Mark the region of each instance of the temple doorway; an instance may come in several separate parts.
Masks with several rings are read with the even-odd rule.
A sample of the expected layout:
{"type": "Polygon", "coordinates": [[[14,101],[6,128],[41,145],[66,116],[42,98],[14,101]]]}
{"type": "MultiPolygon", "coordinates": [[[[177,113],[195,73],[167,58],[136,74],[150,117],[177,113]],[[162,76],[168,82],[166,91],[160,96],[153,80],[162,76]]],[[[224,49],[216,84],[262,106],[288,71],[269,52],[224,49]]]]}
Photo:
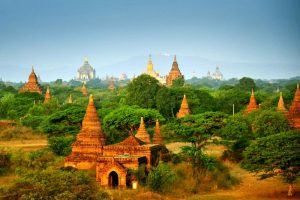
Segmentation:
{"type": "Polygon", "coordinates": [[[109,186],[115,188],[116,186],[117,188],[119,184],[118,175],[115,171],[111,171],[113,172],[110,172],[109,177],[109,186]]]}

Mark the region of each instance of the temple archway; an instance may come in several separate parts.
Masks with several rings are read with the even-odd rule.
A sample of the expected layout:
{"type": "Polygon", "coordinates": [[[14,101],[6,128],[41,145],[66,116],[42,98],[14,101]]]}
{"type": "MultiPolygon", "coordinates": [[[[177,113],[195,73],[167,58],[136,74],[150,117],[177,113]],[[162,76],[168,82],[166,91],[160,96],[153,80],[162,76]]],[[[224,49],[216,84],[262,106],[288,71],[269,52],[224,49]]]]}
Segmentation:
{"type": "Polygon", "coordinates": [[[109,173],[109,177],[108,178],[109,182],[109,186],[114,188],[119,186],[119,179],[118,174],[114,171],[113,171],[109,173]]]}

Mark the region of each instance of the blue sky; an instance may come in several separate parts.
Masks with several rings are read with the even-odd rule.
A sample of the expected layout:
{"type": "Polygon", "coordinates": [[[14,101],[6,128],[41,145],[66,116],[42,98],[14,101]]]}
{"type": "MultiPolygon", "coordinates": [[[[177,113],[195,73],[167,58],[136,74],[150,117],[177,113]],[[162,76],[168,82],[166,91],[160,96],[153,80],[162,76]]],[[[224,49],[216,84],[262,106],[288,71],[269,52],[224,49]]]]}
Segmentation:
{"type": "MultiPolygon", "coordinates": [[[[248,76],[255,78],[285,78],[300,75],[300,1],[293,0],[151,0],[24,0],[0,0],[0,77],[5,80],[22,81],[26,80],[27,76],[23,74],[35,65],[37,69],[43,75],[42,79],[48,81],[57,78],[69,79],[75,76],[76,70],[83,62],[83,58],[87,55],[91,63],[96,68],[98,77],[103,77],[107,74],[116,75],[125,72],[129,74],[137,74],[145,68],[147,62],[146,58],[149,53],[156,55],[177,54],[181,68],[187,77],[191,76],[191,71],[199,71],[198,76],[203,76],[205,71],[215,68],[215,64],[219,64],[226,78],[248,76]],[[188,57],[209,60],[208,64],[198,65],[190,63],[188,57]],[[135,65],[133,57],[145,56],[145,65],[139,66],[135,65]],[[274,66],[274,72],[270,73],[265,70],[261,70],[262,66],[274,66]],[[119,64],[132,60],[132,65],[124,67],[119,64]],[[52,75],[47,77],[47,71],[52,75]]],[[[170,66],[156,62],[155,68],[165,73],[170,69],[172,59],[170,56],[170,66]]]]}

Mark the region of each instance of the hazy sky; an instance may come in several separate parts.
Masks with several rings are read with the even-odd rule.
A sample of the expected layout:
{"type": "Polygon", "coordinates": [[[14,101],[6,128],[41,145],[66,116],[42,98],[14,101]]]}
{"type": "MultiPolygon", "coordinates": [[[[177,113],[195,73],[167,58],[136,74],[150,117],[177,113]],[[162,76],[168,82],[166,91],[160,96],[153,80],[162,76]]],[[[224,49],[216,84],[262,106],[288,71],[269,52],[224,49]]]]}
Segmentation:
{"type": "MultiPolygon", "coordinates": [[[[111,69],[101,72],[101,66],[106,66],[125,61],[136,56],[152,54],[177,54],[184,57],[193,56],[216,61],[246,63],[252,63],[253,71],[262,64],[273,64],[278,67],[282,66],[277,77],[286,77],[285,72],[289,74],[300,75],[300,0],[152,0],[0,0],[0,73],[0,77],[5,78],[3,68],[15,69],[17,67],[30,69],[32,64],[42,70],[74,67],[74,74],[65,74],[61,77],[68,79],[74,76],[78,67],[83,63],[83,57],[87,54],[99,73],[110,74],[117,73],[111,69]]],[[[269,73],[259,70],[253,77],[274,78],[269,73]]],[[[20,80],[28,78],[15,71],[15,76],[9,79],[20,80]]],[[[166,66],[163,70],[169,70],[170,66],[166,66]]],[[[236,71],[241,71],[244,67],[239,67],[236,71]]]]}

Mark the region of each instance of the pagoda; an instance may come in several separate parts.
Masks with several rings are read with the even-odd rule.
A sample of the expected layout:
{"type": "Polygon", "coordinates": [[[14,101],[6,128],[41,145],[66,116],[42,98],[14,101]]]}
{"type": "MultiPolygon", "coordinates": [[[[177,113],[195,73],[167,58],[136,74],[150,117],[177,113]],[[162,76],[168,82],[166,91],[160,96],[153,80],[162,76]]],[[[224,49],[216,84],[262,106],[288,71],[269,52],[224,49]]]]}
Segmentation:
{"type": "Polygon", "coordinates": [[[31,92],[34,93],[34,92],[37,93],[42,94],[42,90],[41,87],[38,82],[37,77],[34,71],[34,69],[32,66],[32,71],[29,76],[28,81],[27,83],[26,83],[20,88],[19,93],[31,92]]]}
{"type": "Polygon", "coordinates": [[[68,103],[71,104],[73,103],[73,98],[71,94],[70,94],[68,99],[68,103]]]}
{"type": "Polygon", "coordinates": [[[134,136],[137,138],[146,143],[150,143],[150,137],[145,127],[143,116],[142,118],[141,116],[141,120],[139,128],[136,135],[134,136]]]}
{"type": "Polygon", "coordinates": [[[285,107],[284,102],[282,95],[282,92],[280,92],[280,97],[278,102],[277,111],[280,111],[285,113],[287,111],[285,107]]]}
{"type": "Polygon", "coordinates": [[[81,89],[82,93],[84,96],[88,96],[88,93],[85,83],[84,83],[81,89]]]}
{"type": "Polygon", "coordinates": [[[179,69],[176,57],[176,56],[175,54],[174,59],[171,70],[169,73],[170,74],[166,76],[166,85],[168,86],[172,86],[174,80],[178,78],[180,78],[184,79],[184,77],[181,73],[179,69]]]}
{"type": "Polygon", "coordinates": [[[163,144],[163,140],[160,132],[160,125],[158,119],[156,121],[156,125],[153,136],[152,141],[153,144],[163,144]]]}
{"type": "Polygon", "coordinates": [[[44,104],[45,103],[46,103],[50,101],[52,97],[51,95],[49,86],[48,85],[47,90],[45,94],[44,104]]]}
{"type": "Polygon", "coordinates": [[[298,130],[300,130],[300,95],[299,84],[297,84],[297,86],[293,101],[292,101],[291,105],[287,114],[287,116],[290,126],[298,130]]]}
{"type": "Polygon", "coordinates": [[[106,138],[101,128],[101,124],[94,103],[93,96],[90,94],[89,101],[85,115],[83,120],[81,129],[77,136],[76,142],[72,144],[72,153],[66,158],[65,162],[65,166],[73,166],[79,169],[89,169],[95,166],[95,164],[98,154],[101,154],[106,141],[106,138]]]}
{"type": "Polygon", "coordinates": [[[245,113],[249,113],[259,108],[258,107],[258,106],[255,98],[253,88],[252,91],[249,103],[245,111],[245,113]]]}
{"type": "Polygon", "coordinates": [[[95,69],[89,64],[88,59],[89,58],[85,57],[84,62],[84,64],[78,69],[76,79],[80,81],[83,81],[85,83],[90,80],[95,79],[96,75],[95,69]]]}
{"type": "Polygon", "coordinates": [[[179,112],[177,112],[176,117],[177,118],[181,118],[187,116],[185,115],[190,115],[191,113],[190,108],[189,110],[188,102],[186,96],[187,95],[184,95],[181,105],[179,112]]]}
{"type": "Polygon", "coordinates": [[[154,70],[152,59],[151,55],[149,55],[149,58],[147,67],[146,74],[151,76],[158,80],[161,84],[165,84],[166,82],[165,78],[160,76],[160,73],[159,72],[154,70]]]}

